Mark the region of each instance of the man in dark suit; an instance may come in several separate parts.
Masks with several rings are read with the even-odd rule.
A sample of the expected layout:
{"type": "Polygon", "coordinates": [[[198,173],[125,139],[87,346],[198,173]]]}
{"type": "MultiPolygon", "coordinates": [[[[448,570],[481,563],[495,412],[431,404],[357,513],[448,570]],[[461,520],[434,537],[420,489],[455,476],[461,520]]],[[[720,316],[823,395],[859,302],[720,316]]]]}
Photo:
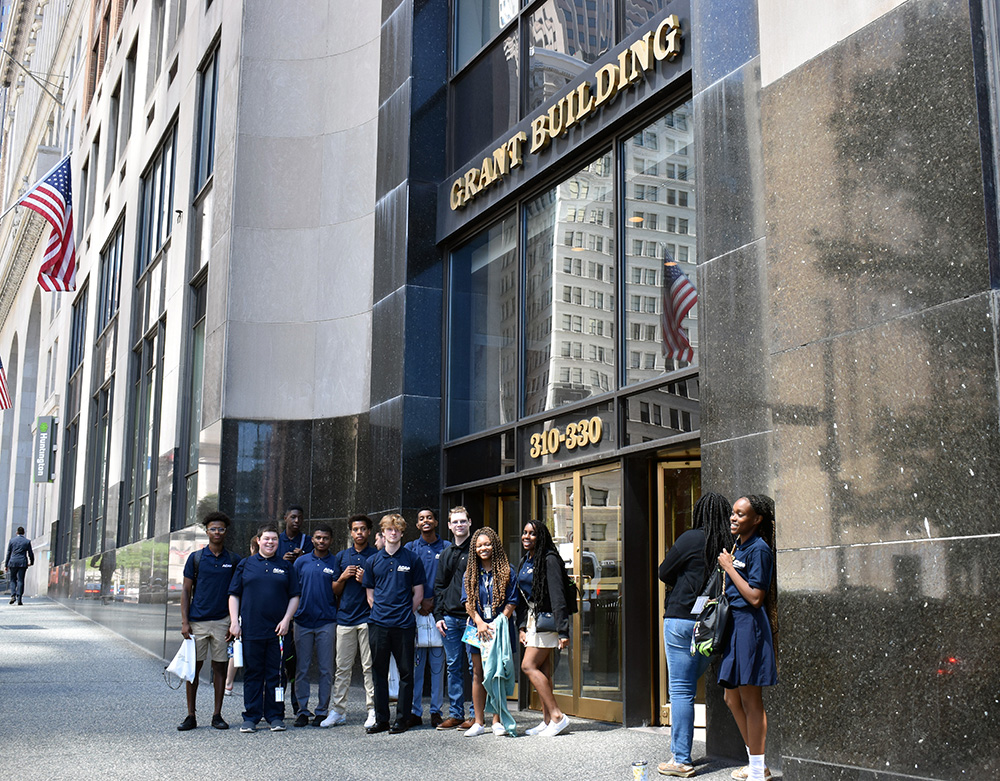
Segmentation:
{"type": "Polygon", "coordinates": [[[24,535],[24,527],[18,527],[17,534],[9,541],[4,565],[9,574],[11,593],[10,604],[23,605],[23,596],[25,575],[28,567],[34,564],[34,556],[30,541],[24,535]]]}

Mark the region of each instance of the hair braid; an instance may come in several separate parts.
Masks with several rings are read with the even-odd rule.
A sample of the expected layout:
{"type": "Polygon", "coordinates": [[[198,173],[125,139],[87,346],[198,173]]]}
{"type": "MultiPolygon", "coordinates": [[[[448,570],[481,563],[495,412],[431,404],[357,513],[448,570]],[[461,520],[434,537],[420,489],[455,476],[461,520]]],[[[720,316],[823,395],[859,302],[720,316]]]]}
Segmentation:
{"type": "Polygon", "coordinates": [[[479,589],[480,559],[475,553],[476,541],[483,536],[489,537],[492,549],[492,568],[494,580],[492,599],[492,613],[495,618],[502,610],[511,576],[511,569],[509,560],[497,533],[492,528],[484,527],[473,533],[465,580],[467,598],[466,609],[470,616],[475,612],[483,613],[479,608],[479,589]]]}
{"type": "Polygon", "coordinates": [[[712,574],[718,565],[718,557],[722,550],[729,550],[733,544],[733,538],[730,528],[729,520],[732,510],[732,504],[725,496],[714,492],[705,492],[695,505],[693,515],[693,528],[703,530],[705,535],[704,561],[706,574],[712,574]]]}

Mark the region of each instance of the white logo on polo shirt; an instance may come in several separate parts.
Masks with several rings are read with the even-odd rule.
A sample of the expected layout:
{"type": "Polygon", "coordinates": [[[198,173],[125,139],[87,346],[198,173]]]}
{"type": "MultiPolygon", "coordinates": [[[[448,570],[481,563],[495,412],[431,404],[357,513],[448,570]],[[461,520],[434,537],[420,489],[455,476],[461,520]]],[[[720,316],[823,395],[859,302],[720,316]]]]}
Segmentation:
{"type": "Polygon", "coordinates": [[[410,566],[406,565],[400,565],[397,569],[397,571],[403,572],[407,572],[411,570],[410,566]]]}
{"type": "Polygon", "coordinates": [[[271,571],[275,574],[285,574],[285,570],[276,567],[271,571]]]}
{"type": "Polygon", "coordinates": [[[740,560],[735,560],[734,558],[733,563],[734,567],[739,568],[741,569],[746,567],[746,563],[740,560]]]}
{"type": "Polygon", "coordinates": [[[223,568],[232,568],[233,565],[231,563],[227,563],[222,565],[223,568]]]}
{"type": "Polygon", "coordinates": [[[330,574],[330,575],[334,574],[334,572],[331,568],[327,567],[324,567],[323,572],[325,574],[330,574]]]}

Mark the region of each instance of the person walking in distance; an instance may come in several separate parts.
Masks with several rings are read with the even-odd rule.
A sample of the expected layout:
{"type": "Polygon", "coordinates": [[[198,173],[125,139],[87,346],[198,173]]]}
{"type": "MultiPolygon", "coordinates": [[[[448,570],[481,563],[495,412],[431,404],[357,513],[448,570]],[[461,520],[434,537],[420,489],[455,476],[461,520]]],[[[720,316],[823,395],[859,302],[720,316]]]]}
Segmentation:
{"type": "Polygon", "coordinates": [[[318,524],[312,534],[313,550],[297,558],[294,564],[301,588],[300,602],[294,618],[295,649],[298,655],[295,684],[298,709],[295,726],[304,727],[311,723],[320,727],[328,714],[331,691],[337,614],[336,599],[332,586],[335,578],[334,557],[330,552],[333,531],[327,524],[318,524]],[[317,705],[314,716],[308,709],[311,690],[309,676],[311,664],[314,657],[317,663],[318,675],[317,705]]]}
{"type": "MultiPolygon", "coordinates": [[[[438,524],[434,511],[425,506],[419,511],[416,525],[421,534],[419,538],[408,543],[405,547],[418,555],[424,567],[426,578],[423,601],[417,612],[417,621],[427,621],[429,625],[434,623],[433,612],[435,595],[434,588],[437,569],[441,555],[452,544],[440,538],[436,531],[438,524]]],[[[422,725],[422,697],[426,666],[430,666],[430,724],[436,729],[442,722],[442,690],[445,656],[443,645],[433,646],[419,646],[415,647],[414,672],[415,688],[413,702],[413,711],[410,722],[411,727],[422,725]]],[[[439,633],[431,626],[434,636],[439,633]]]]}
{"type": "Polygon", "coordinates": [[[220,730],[228,729],[229,725],[221,715],[227,673],[229,629],[228,590],[240,557],[223,546],[231,521],[226,514],[217,511],[208,514],[203,522],[208,538],[208,545],[188,555],[184,568],[180,607],[182,636],[186,639],[194,639],[196,648],[196,673],[193,682],[186,682],[187,716],[177,728],[180,732],[196,729],[196,700],[201,671],[205,660],[210,659],[214,691],[214,707],[211,726],[220,730]]]}
{"type": "Polygon", "coordinates": [[[11,589],[11,596],[9,604],[23,605],[23,597],[26,569],[34,564],[34,556],[30,541],[25,536],[25,529],[19,526],[14,537],[10,540],[7,548],[4,568],[8,571],[11,589]]]}
{"type": "Polygon", "coordinates": [[[467,730],[474,724],[474,719],[465,720],[465,670],[469,669],[470,663],[462,637],[468,618],[462,594],[463,583],[469,558],[471,522],[466,507],[458,506],[450,510],[448,526],[453,535],[453,544],[443,551],[440,558],[435,579],[435,589],[434,614],[437,626],[443,637],[447,668],[447,687],[449,702],[449,716],[436,726],[438,730],[456,729],[467,730]]]}
{"type": "Polygon", "coordinates": [[[338,612],[336,642],[336,670],[331,707],[328,717],[321,723],[322,728],[346,724],[346,704],[355,658],[360,654],[366,699],[367,719],[364,724],[365,729],[375,724],[375,705],[369,630],[370,607],[362,581],[367,562],[377,551],[369,542],[373,523],[367,515],[357,514],[347,519],[352,544],[335,556],[333,591],[340,601],[338,612]]]}

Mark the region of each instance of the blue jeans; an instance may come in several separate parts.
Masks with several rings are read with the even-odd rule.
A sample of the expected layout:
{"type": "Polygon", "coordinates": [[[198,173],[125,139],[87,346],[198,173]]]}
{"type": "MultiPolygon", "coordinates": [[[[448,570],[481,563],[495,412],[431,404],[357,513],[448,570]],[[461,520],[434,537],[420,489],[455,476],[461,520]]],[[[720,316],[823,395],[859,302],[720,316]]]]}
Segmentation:
{"type": "Polygon", "coordinates": [[[465,670],[470,664],[465,645],[462,641],[467,619],[445,615],[446,633],[444,640],[444,649],[447,662],[448,678],[447,683],[450,706],[449,716],[465,721],[464,699],[465,689],[465,670]]]}
{"type": "Polygon", "coordinates": [[[422,716],[423,709],[422,700],[425,675],[425,668],[429,662],[431,676],[430,687],[430,712],[441,715],[442,705],[442,689],[445,655],[443,647],[415,647],[414,674],[415,686],[412,713],[418,716],[422,716]]]}
{"type": "Polygon", "coordinates": [[[691,640],[695,621],[681,618],[665,618],[663,629],[669,680],[668,686],[671,709],[671,748],[675,762],[690,765],[694,725],[694,703],[698,680],[709,666],[709,658],[697,653],[691,654],[691,640]]]}

